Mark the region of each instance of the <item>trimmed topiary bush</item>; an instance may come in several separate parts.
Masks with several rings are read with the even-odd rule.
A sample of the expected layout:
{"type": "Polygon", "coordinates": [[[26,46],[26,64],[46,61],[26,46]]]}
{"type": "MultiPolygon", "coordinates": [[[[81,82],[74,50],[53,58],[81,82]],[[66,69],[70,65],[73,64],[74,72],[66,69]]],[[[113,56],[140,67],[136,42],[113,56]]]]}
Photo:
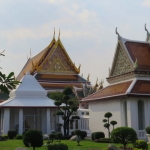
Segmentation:
{"type": "Polygon", "coordinates": [[[75,135],[74,131],[72,131],[71,134],[73,137],[75,135]]]}
{"type": "Polygon", "coordinates": [[[60,141],[61,141],[61,140],[63,136],[64,135],[60,132],[58,132],[55,134],[55,138],[60,141]]]}
{"type": "Polygon", "coordinates": [[[95,140],[95,136],[94,136],[96,132],[93,132],[91,135],[92,140],[94,141],[95,140]]]}
{"type": "Polygon", "coordinates": [[[9,138],[7,134],[4,134],[1,136],[7,140],[9,138]]]}
{"type": "Polygon", "coordinates": [[[49,137],[53,144],[54,137],[55,139],[55,135],[56,134],[52,133],[48,135],[50,136],[49,137]]]}
{"type": "Polygon", "coordinates": [[[148,150],[146,149],[148,149],[148,145],[146,141],[142,140],[136,140],[135,145],[134,147],[140,149],[148,150]]]}
{"type": "Polygon", "coordinates": [[[13,130],[9,130],[7,134],[8,134],[9,139],[13,139],[17,134],[17,132],[13,130]]]}
{"type": "Polygon", "coordinates": [[[81,139],[83,139],[87,136],[87,132],[85,131],[81,131],[80,135],[81,139]]]}
{"type": "Polygon", "coordinates": [[[23,135],[18,135],[20,134],[16,135],[15,139],[23,139],[23,135]]]}
{"type": "Polygon", "coordinates": [[[53,144],[49,144],[47,147],[47,150],[68,150],[68,146],[65,144],[61,143],[55,144],[57,143],[53,144]]]}
{"type": "Polygon", "coordinates": [[[118,143],[120,143],[124,145],[124,149],[125,149],[127,144],[130,143],[135,143],[135,142],[137,139],[137,135],[134,129],[133,128],[125,127],[119,127],[115,129],[111,132],[111,140],[112,138],[113,142],[118,143]]]}
{"type": "Polygon", "coordinates": [[[145,129],[147,134],[150,134],[150,126],[149,126],[145,129]]]}
{"type": "Polygon", "coordinates": [[[29,146],[33,147],[33,150],[35,150],[35,147],[41,147],[43,144],[43,136],[41,131],[35,130],[30,130],[26,131],[23,137],[23,142],[25,146],[29,147],[29,146]]]}
{"type": "Polygon", "coordinates": [[[95,132],[94,137],[96,139],[105,138],[105,134],[102,132],[95,132]]]}

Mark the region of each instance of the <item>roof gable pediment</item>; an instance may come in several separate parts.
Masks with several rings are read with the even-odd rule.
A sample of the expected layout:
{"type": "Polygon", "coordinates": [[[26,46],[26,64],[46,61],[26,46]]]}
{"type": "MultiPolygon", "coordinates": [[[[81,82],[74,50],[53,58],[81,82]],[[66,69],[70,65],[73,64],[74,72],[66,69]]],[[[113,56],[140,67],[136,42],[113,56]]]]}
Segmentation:
{"type": "Polygon", "coordinates": [[[120,42],[118,42],[115,55],[114,58],[111,70],[109,76],[115,76],[123,74],[129,72],[133,70],[133,66],[126,52],[120,42]]]}

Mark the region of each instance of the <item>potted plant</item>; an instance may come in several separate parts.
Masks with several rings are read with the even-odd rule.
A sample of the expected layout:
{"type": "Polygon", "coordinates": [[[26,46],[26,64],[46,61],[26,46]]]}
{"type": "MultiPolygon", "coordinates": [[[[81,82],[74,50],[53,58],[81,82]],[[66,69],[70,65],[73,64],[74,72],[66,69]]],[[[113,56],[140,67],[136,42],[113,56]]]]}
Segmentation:
{"type": "Polygon", "coordinates": [[[149,127],[145,127],[147,128],[145,129],[147,134],[148,140],[149,143],[150,141],[150,126],[147,126],[149,127]]]}

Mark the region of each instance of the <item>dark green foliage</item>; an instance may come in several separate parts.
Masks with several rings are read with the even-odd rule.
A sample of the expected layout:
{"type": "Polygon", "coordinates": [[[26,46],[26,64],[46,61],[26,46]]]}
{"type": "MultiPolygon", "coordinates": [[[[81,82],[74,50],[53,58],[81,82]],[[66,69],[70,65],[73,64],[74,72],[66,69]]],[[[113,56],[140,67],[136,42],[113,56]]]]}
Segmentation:
{"type": "Polygon", "coordinates": [[[136,140],[135,145],[134,147],[140,149],[148,150],[146,149],[148,149],[148,145],[146,141],[142,140],[136,140]]]}
{"type": "Polygon", "coordinates": [[[111,138],[101,138],[100,141],[102,143],[112,143],[112,142],[111,138]]]}
{"type": "Polygon", "coordinates": [[[103,119],[103,122],[107,122],[107,119],[103,119]]]}
{"type": "Polygon", "coordinates": [[[95,138],[95,133],[97,132],[93,132],[91,136],[91,137],[94,142],[95,138]]]}
{"type": "Polygon", "coordinates": [[[85,131],[81,131],[80,135],[81,139],[83,139],[87,136],[87,132],[85,131]]]}
{"type": "Polygon", "coordinates": [[[63,136],[64,135],[60,132],[57,132],[55,135],[55,137],[56,139],[61,141],[61,140],[63,136]]]}
{"type": "Polygon", "coordinates": [[[114,127],[117,123],[117,121],[113,121],[113,119],[110,123],[113,127],[114,130],[114,127]]]}
{"type": "Polygon", "coordinates": [[[15,139],[23,139],[23,135],[18,135],[20,134],[16,135],[15,139]]]}
{"type": "Polygon", "coordinates": [[[61,99],[61,103],[59,100],[59,102],[57,101],[54,103],[57,107],[58,108],[58,112],[56,113],[61,119],[62,117],[63,123],[64,136],[67,135],[69,135],[69,124],[71,121],[72,123],[74,119],[81,119],[80,118],[79,116],[75,116],[73,120],[73,118],[70,117],[72,116],[74,112],[76,112],[78,108],[77,104],[75,100],[73,102],[73,97],[71,95],[73,93],[71,88],[69,87],[68,87],[64,89],[62,98],[61,99]],[[64,103],[65,106],[61,106],[60,108],[60,104],[62,103],[64,103]]]}
{"type": "Polygon", "coordinates": [[[55,137],[55,133],[51,133],[50,135],[49,133],[49,137],[52,142],[52,144],[55,137]]]}
{"type": "Polygon", "coordinates": [[[57,106],[59,106],[63,103],[60,101],[55,101],[54,104],[57,106]]]}
{"type": "Polygon", "coordinates": [[[56,92],[48,94],[48,97],[56,101],[61,101],[63,97],[63,93],[61,92],[56,92]]]}
{"type": "Polygon", "coordinates": [[[74,131],[75,135],[80,136],[81,132],[81,130],[76,130],[74,131]]]}
{"type": "Polygon", "coordinates": [[[8,134],[9,139],[13,139],[17,134],[17,132],[13,130],[9,130],[7,134],[8,134]]]}
{"type": "Polygon", "coordinates": [[[74,131],[72,131],[71,134],[73,137],[75,135],[74,131]]]}
{"type": "Polygon", "coordinates": [[[57,143],[53,144],[49,144],[47,147],[47,150],[68,150],[68,146],[65,144],[61,143],[55,144],[57,143]]]}
{"type": "Polygon", "coordinates": [[[9,138],[7,134],[5,134],[1,136],[7,140],[9,138]]]}
{"type": "Polygon", "coordinates": [[[149,126],[145,129],[147,134],[150,134],[150,126],[149,126]]]}
{"type": "Polygon", "coordinates": [[[6,141],[7,139],[5,137],[1,136],[0,137],[0,141],[6,141]]]}
{"type": "Polygon", "coordinates": [[[104,125],[105,128],[109,128],[110,124],[106,123],[104,125]]]}
{"type": "Polygon", "coordinates": [[[134,129],[127,127],[119,127],[115,129],[111,132],[111,137],[113,141],[113,142],[118,143],[120,143],[124,145],[124,149],[125,149],[127,144],[130,143],[134,143],[137,139],[137,135],[135,131],[134,130],[134,129]]]}
{"type": "Polygon", "coordinates": [[[94,136],[94,140],[95,139],[105,138],[105,134],[102,132],[95,132],[94,136]]]}
{"type": "Polygon", "coordinates": [[[35,147],[41,147],[43,144],[43,136],[41,131],[35,130],[29,130],[27,131],[26,131],[23,137],[23,142],[25,146],[29,147],[31,145],[32,148],[33,146],[33,150],[35,150],[35,147]]]}
{"type": "Polygon", "coordinates": [[[64,95],[71,95],[73,93],[71,88],[70,87],[66,87],[63,92],[64,95]]]}
{"type": "Polygon", "coordinates": [[[112,113],[108,112],[106,113],[105,113],[104,117],[107,118],[108,118],[112,117],[112,113]]]}

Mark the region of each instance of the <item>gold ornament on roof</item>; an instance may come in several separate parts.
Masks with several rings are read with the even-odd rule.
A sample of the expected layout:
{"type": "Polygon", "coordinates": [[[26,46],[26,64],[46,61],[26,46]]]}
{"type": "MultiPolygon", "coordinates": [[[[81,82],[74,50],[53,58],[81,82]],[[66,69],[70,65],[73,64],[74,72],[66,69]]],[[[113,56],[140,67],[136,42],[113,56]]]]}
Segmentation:
{"type": "Polygon", "coordinates": [[[138,67],[138,63],[137,58],[134,64],[134,67],[132,68],[137,69],[138,67]]]}
{"type": "Polygon", "coordinates": [[[81,64],[80,64],[77,70],[78,70],[79,74],[80,72],[81,64]]]}
{"type": "Polygon", "coordinates": [[[54,29],[53,39],[55,39],[55,26],[54,29]]]}
{"type": "Polygon", "coordinates": [[[88,74],[87,81],[89,81],[90,75],[91,74],[88,74]]]}
{"type": "Polygon", "coordinates": [[[36,62],[34,66],[33,60],[32,62],[32,69],[38,71],[42,70],[42,67],[37,65],[39,64],[36,62]]]}
{"type": "Polygon", "coordinates": [[[99,90],[103,88],[104,79],[103,82],[101,79],[101,82],[99,84],[99,90]]]}

